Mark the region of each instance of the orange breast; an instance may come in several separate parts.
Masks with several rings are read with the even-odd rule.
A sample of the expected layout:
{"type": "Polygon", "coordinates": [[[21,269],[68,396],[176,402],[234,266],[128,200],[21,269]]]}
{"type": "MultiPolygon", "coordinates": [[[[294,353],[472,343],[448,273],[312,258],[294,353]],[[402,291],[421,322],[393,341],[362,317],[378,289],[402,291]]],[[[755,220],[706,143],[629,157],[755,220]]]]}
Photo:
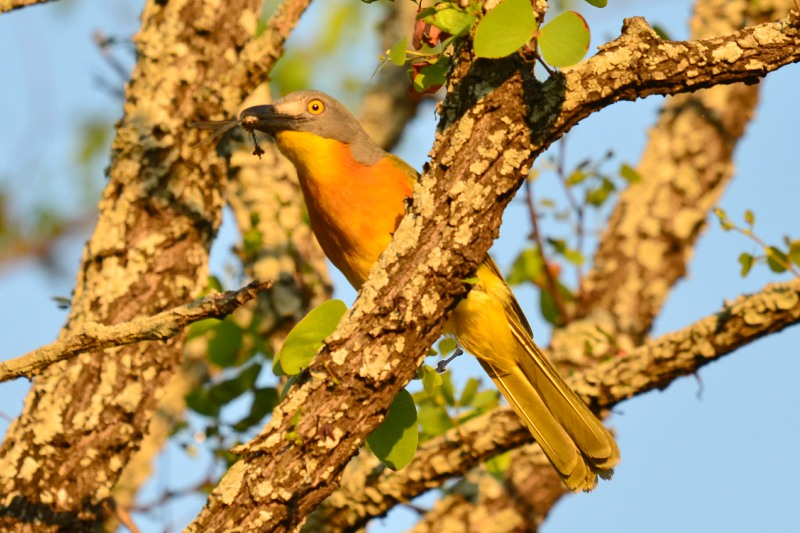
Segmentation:
{"type": "Polygon", "coordinates": [[[372,266],[389,242],[404,213],[404,199],[412,195],[413,177],[386,157],[372,165],[365,165],[353,159],[348,146],[341,142],[306,133],[294,132],[282,132],[276,136],[279,148],[296,166],[308,210],[312,228],[326,255],[357,290],[367,277],[372,266]]]}

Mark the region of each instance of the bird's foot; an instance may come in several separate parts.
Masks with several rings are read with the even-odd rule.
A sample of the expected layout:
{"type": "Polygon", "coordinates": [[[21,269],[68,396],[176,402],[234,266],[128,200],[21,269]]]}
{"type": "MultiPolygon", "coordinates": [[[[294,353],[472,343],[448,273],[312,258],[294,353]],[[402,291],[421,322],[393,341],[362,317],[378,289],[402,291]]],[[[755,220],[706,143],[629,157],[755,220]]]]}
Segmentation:
{"type": "Polygon", "coordinates": [[[446,369],[447,365],[456,358],[464,353],[463,349],[457,344],[456,348],[451,356],[438,362],[435,370],[439,373],[443,373],[446,369]]]}

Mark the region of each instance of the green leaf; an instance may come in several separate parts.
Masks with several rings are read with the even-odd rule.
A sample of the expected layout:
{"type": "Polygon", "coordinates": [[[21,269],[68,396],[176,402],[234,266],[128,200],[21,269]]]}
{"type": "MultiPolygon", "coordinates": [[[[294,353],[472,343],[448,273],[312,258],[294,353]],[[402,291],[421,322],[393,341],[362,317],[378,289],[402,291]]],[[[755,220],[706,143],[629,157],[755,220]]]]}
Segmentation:
{"type": "Polygon", "coordinates": [[[588,50],[590,41],[590,32],[586,22],[581,15],[573,11],[566,11],[555,18],[540,29],[538,41],[542,56],[546,62],[555,67],[566,67],[578,63],[585,55],[588,50]]]}
{"type": "Polygon", "coordinates": [[[789,265],[788,258],[784,252],[773,246],[771,246],[766,249],[767,262],[770,269],[776,273],[781,273],[786,271],[789,265]]]}
{"type": "Polygon", "coordinates": [[[480,382],[480,381],[474,378],[470,378],[465,385],[460,397],[459,404],[462,406],[470,406],[476,395],[480,382]]]}
{"type": "Polygon", "coordinates": [[[575,265],[583,265],[585,260],[581,252],[576,249],[570,248],[564,249],[563,255],[566,260],[575,265]]]}
{"type": "MultiPolygon", "coordinates": [[[[296,374],[288,377],[281,391],[280,395],[280,399],[285,398],[291,388],[300,378],[300,374],[296,374]]],[[[273,372],[275,369],[273,366],[273,372]]]]}
{"type": "Polygon", "coordinates": [[[289,333],[280,352],[273,362],[273,370],[278,366],[288,375],[299,374],[303,369],[307,368],[322,345],[325,338],[334,332],[341,318],[346,310],[346,305],[340,300],[329,300],[310,311],[289,333]]]}
{"type": "Polygon", "coordinates": [[[746,253],[739,254],[738,260],[741,265],[741,276],[746,277],[750,271],[753,265],[754,261],[754,257],[750,254],[746,253]]]}
{"type": "Polygon", "coordinates": [[[580,170],[576,170],[570,174],[566,179],[565,184],[570,187],[581,183],[586,180],[589,175],[585,173],[580,170]]]}
{"type": "Polygon", "coordinates": [[[242,235],[242,252],[244,257],[253,257],[263,248],[263,233],[256,227],[252,227],[242,235]]]}
{"type": "Polygon", "coordinates": [[[236,365],[238,361],[238,356],[243,343],[243,332],[240,326],[229,319],[222,321],[214,328],[208,343],[208,350],[207,354],[210,361],[219,366],[224,368],[236,365]]]}
{"type": "Polygon", "coordinates": [[[543,283],[544,277],[544,267],[541,255],[537,249],[533,248],[529,248],[522,251],[517,257],[512,265],[511,269],[507,278],[507,282],[512,285],[516,285],[526,282],[531,282],[537,284],[543,283]]]}
{"type": "Polygon", "coordinates": [[[606,7],[607,3],[607,0],[584,0],[588,3],[593,6],[598,8],[602,8],[606,7]]]}
{"type": "Polygon", "coordinates": [[[477,410],[488,411],[497,407],[499,403],[499,392],[496,390],[487,390],[477,393],[472,403],[472,407],[477,410]]]}
{"type": "Polygon", "coordinates": [[[407,37],[403,37],[393,45],[389,52],[388,56],[390,61],[397,66],[403,66],[406,61],[406,50],[408,45],[407,42],[407,37]]]}
{"type": "Polygon", "coordinates": [[[442,378],[441,391],[446,404],[449,406],[455,406],[456,402],[454,392],[454,388],[452,382],[450,373],[439,374],[442,378]]]}
{"type": "Polygon", "coordinates": [[[427,404],[420,407],[418,416],[419,422],[423,432],[429,436],[438,436],[455,426],[445,407],[440,405],[427,404]]]}
{"type": "Polygon", "coordinates": [[[559,325],[561,322],[561,318],[554,296],[549,292],[544,290],[540,292],[540,311],[547,322],[554,325],[559,325]]]}
{"type": "Polygon", "coordinates": [[[602,184],[598,188],[588,191],[586,195],[586,202],[591,205],[598,207],[602,206],[611,194],[616,188],[609,178],[603,178],[602,184]]]}
{"type": "Polygon", "coordinates": [[[457,348],[457,344],[456,340],[451,337],[446,337],[440,341],[437,345],[438,352],[443,356],[451,354],[457,348]]]}
{"type": "Polygon", "coordinates": [[[219,292],[223,292],[224,290],[221,282],[218,277],[214,276],[209,276],[208,281],[208,286],[206,292],[216,291],[219,292]]]}
{"type": "Polygon", "coordinates": [[[209,389],[209,397],[220,405],[224,405],[251,389],[252,389],[261,370],[261,364],[254,364],[247,367],[236,376],[232,378],[211,386],[209,389]]]}
{"type": "Polygon", "coordinates": [[[422,381],[425,392],[432,396],[436,396],[436,390],[442,385],[443,379],[441,375],[432,367],[424,364],[420,371],[422,375],[422,381]]]}
{"type": "Polygon", "coordinates": [[[642,182],[642,178],[636,169],[627,164],[622,164],[619,173],[622,178],[630,184],[642,182]]]}
{"type": "Polygon", "coordinates": [[[380,426],[367,436],[366,440],[374,454],[388,467],[394,470],[401,469],[412,460],[417,448],[419,437],[417,426],[417,412],[412,396],[406,390],[401,389],[391,405],[385,419],[380,426]]]}
{"type": "Polygon", "coordinates": [[[211,398],[209,392],[209,388],[201,388],[190,391],[185,398],[187,406],[199,414],[211,417],[218,416],[221,408],[220,403],[211,398]]]}
{"type": "Polygon", "coordinates": [[[464,10],[453,7],[446,7],[442,9],[437,9],[434,14],[422,18],[427,22],[439,28],[444,32],[454,36],[460,35],[468,31],[475,23],[477,19],[475,15],[464,10]]]}
{"type": "Polygon", "coordinates": [[[432,87],[442,85],[446,82],[446,78],[450,65],[449,59],[441,57],[434,63],[430,63],[422,67],[413,78],[413,85],[414,89],[421,93],[432,87]]]}
{"type": "Polygon", "coordinates": [[[747,209],[744,214],[744,219],[748,226],[752,227],[753,226],[755,222],[755,218],[754,214],[751,210],[747,209]]]}
{"type": "Polygon", "coordinates": [[[187,332],[187,341],[198,337],[204,335],[214,329],[221,321],[215,318],[210,318],[206,319],[200,320],[189,325],[187,332]]]}
{"type": "Polygon", "coordinates": [[[663,40],[672,40],[669,34],[666,29],[662,26],[658,24],[653,24],[652,28],[659,37],[663,40]]]}
{"type": "Polygon", "coordinates": [[[726,213],[723,209],[719,208],[714,208],[713,213],[718,219],[723,230],[725,231],[729,231],[735,228],[734,224],[730,221],[726,213]]]}
{"type": "Polygon", "coordinates": [[[478,23],[475,33],[474,42],[474,51],[478,57],[489,58],[495,58],[504,57],[514,52],[526,44],[533,38],[536,27],[536,19],[529,0],[502,0],[499,4],[485,15],[478,23]]]}
{"type": "Polygon", "coordinates": [[[505,477],[506,472],[510,466],[511,462],[511,456],[509,452],[505,452],[491,458],[486,461],[485,465],[488,472],[499,481],[503,481],[505,477]]]}
{"type": "Polygon", "coordinates": [[[788,243],[789,249],[789,255],[788,253],[789,258],[795,265],[800,266],[800,240],[795,240],[788,243]]]}

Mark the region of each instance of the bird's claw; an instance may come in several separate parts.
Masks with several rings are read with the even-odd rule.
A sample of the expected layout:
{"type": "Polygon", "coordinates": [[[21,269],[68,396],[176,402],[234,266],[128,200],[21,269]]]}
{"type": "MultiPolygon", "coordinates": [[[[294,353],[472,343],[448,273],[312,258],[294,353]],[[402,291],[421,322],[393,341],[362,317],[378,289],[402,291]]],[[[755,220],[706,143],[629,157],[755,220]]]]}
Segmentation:
{"type": "Polygon", "coordinates": [[[451,356],[438,362],[435,370],[439,373],[443,373],[446,369],[447,365],[456,358],[464,353],[463,349],[457,345],[455,350],[451,356]]]}

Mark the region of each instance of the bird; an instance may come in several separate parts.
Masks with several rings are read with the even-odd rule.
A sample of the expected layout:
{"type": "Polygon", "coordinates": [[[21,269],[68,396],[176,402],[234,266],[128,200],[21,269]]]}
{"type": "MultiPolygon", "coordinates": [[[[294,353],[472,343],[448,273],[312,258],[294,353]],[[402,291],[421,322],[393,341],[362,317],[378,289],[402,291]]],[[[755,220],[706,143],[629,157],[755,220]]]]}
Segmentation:
{"type": "MultiPolygon", "coordinates": [[[[273,136],[278,149],[295,166],[313,231],[325,254],[356,290],[360,289],[381,253],[388,245],[396,228],[406,211],[407,201],[419,176],[415,169],[397,156],[386,152],[371,139],[357,120],[342,103],[321,91],[301,90],[289,94],[268,105],[259,105],[243,109],[237,121],[218,121],[218,131],[240,124],[255,138],[254,129],[273,136]]],[[[609,479],[620,459],[619,448],[612,434],[566,383],[533,339],[532,330],[510,288],[488,253],[478,268],[469,292],[457,305],[447,320],[443,330],[455,337],[459,345],[475,357],[531,433],[568,488],[573,492],[590,491],[598,484],[598,477],[609,479]]],[[[199,127],[214,127],[212,123],[199,123],[199,127]]],[[[256,155],[262,152],[256,141],[256,155]]]]}

